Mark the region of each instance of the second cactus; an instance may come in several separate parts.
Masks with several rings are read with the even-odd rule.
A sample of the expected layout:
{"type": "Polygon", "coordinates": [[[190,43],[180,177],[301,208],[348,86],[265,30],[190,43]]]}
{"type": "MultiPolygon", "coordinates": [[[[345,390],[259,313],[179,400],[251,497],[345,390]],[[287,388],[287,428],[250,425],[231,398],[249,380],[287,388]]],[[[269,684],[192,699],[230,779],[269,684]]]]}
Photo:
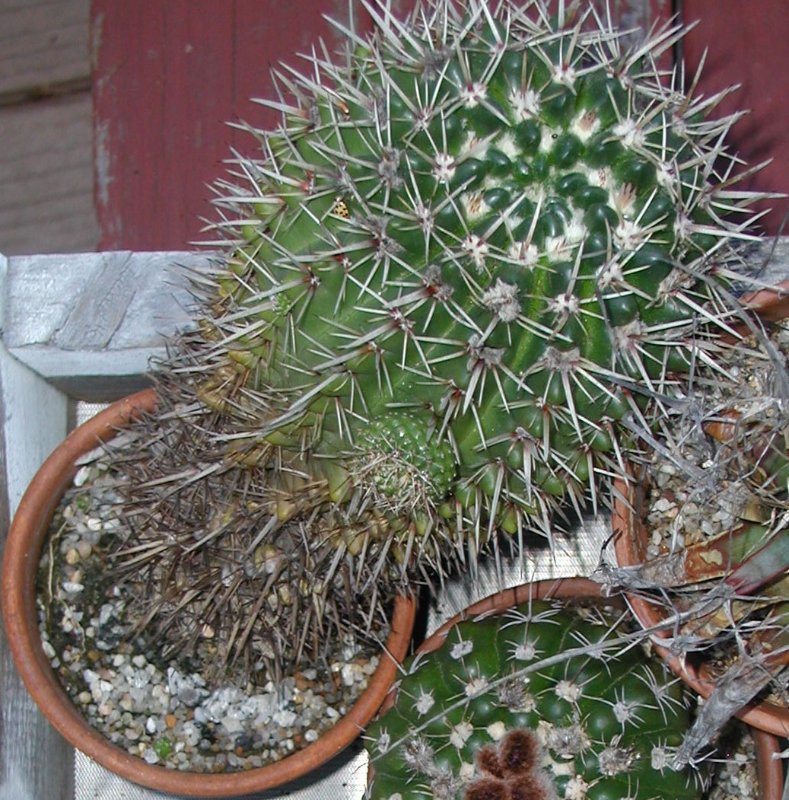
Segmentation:
{"type": "Polygon", "coordinates": [[[498,616],[467,620],[452,627],[440,649],[414,657],[399,683],[395,705],[367,731],[367,744],[374,779],[368,791],[369,800],[542,800],[563,797],[572,800],[628,800],[701,798],[703,786],[698,771],[675,763],[674,754],[690,724],[691,714],[681,686],[660,662],[650,659],[611,617],[584,605],[574,607],[557,601],[533,600],[498,616]]]}

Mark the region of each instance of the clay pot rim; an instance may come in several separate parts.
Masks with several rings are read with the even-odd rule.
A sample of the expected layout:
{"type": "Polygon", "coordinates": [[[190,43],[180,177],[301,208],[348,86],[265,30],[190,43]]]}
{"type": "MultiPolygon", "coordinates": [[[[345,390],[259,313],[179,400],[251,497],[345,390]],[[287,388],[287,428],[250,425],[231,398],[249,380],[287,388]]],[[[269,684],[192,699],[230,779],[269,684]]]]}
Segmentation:
{"type": "Polygon", "coordinates": [[[246,771],[222,773],[185,772],[147,763],[115,746],[87,723],[67,696],[50,665],[41,645],[36,612],[35,581],[36,568],[51,516],[77,470],[74,460],[115,435],[119,429],[155,407],[156,396],[153,389],[147,389],[118,401],[73,431],[53,452],[34,477],[21,501],[9,531],[3,561],[2,585],[3,615],[7,639],[14,661],[26,687],[44,715],[60,734],[75,747],[111,771],[132,782],[166,793],[199,797],[218,797],[247,794],[280,786],[306,774],[333,758],[355,740],[380,707],[397,675],[399,664],[407,654],[415,619],[416,601],[413,596],[402,594],[396,597],[391,629],[378,666],[367,687],[346,715],[315,742],[277,762],[246,771]]]}
{"type": "MultiPolygon", "coordinates": [[[[598,598],[608,603],[617,603],[621,598],[616,595],[608,597],[602,585],[586,577],[568,577],[542,580],[522,584],[496,592],[467,607],[447,621],[421,643],[415,652],[420,655],[433,652],[443,645],[451,629],[460,622],[505,613],[515,606],[534,600],[557,599],[561,600],[598,598]]],[[[782,762],[777,756],[781,749],[779,738],[774,734],[749,725],[755,743],[760,800],[782,800],[784,781],[782,762]]],[[[397,689],[395,684],[381,709],[381,715],[393,704],[397,689]]]]}
{"type": "MultiPolygon", "coordinates": [[[[628,602],[634,615],[645,629],[652,629],[655,650],[673,672],[702,697],[710,697],[716,683],[703,661],[695,662],[691,659],[681,659],[667,647],[658,644],[658,639],[670,637],[670,631],[663,626],[668,615],[664,608],[642,595],[627,593],[628,602]]],[[[634,483],[618,479],[613,486],[615,496],[612,514],[613,544],[618,565],[622,567],[634,566],[643,563],[642,551],[638,544],[646,537],[646,526],[637,524],[634,516],[641,504],[638,500],[634,483]]],[[[789,736],[789,709],[767,702],[756,702],[746,706],[735,715],[754,728],[783,737],[789,736]]]]}
{"type": "MultiPolygon", "coordinates": [[[[579,576],[543,580],[526,583],[498,591],[470,605],[453,616],[422,641],[415,650],[414,654],[426,654],[439,649],[443,644],[449,632],[456,624],[471,619],[502,613],[513,607],[532,600],[561,599],[568,598],[602,598],[602,586],[588,578],[579,576]]],[[[397,691],[397,684],[393,684],[379,711],[379,716],[384,714],[393,704],[397,691]]],[[[616,598],[608,598],[612,602],[617,602],[616,598]]]]}
{"type": "Polygon", "coordinates": [[[470,605],[445,622],[420,644],[416,651],[421,654],[435,651],[442,646],[451,629],[460,622],[503,613],[514,607],[533,600],[598,598],[617,603],[616,597],[605,598],[602,585],[586,577],[578,576],[541,580],[520,584],[494,593],[470,605]]]}
{"type": "MultiPolygon", "coordinates": [[[[612,517],[613,541],[617,563],[621,566],[632,566],[642,563],[644,550],[637,545],[646,534],[646,526],[637,526],[634,517],[641,505],[634,482],[619,479],[615,481],[612,517]],[[642,531],[638,537],[637,528],[642,531]]],[[[735,715],[754,728],[782,737],[789,737],[789,709],[767,702],[751,703],[735,715]]],[[[789,317],[789,279],[772,288],[745,295],[744,304],[763,320],[776,321],[789,317]]],[[[698,666],[687,659],[683,660],[666,648],[655,643],[655,649],[675,674],[704,698],[709,697],[715,685],[715,681],[702,661],[698,666]]],[[[635,616],[645,628],[659,628],[667,616],[664,609],[642,596],[629,593],[628,601],[635,616]]],[[[670,637],[666,629],[655,630],[655,637],[664,638],[670,637]]]]}

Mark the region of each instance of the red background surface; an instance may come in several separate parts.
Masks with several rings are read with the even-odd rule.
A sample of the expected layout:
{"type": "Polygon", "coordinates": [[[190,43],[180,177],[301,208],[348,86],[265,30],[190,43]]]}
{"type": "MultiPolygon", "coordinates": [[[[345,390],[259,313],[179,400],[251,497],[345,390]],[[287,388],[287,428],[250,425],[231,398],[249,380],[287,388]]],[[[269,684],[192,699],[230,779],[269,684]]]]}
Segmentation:
{"type": "MultiPolygon", "coordinates": [[[[244,120],[258,127],[273,126],[279,115],[251,102],[249,97],[273,97],[270,69],[283,61],[296,67],[301,60],[293,54],[308,51],[321,35],[334,50],[337,36],[321,15],[347,16],[346,0],[138,0],[134,2],[95,0],[92,5],[94,74],[96,197],[101,234],[100,249],[164,250],[188,249],[205,237],[202,220],[215,218],[209,185],[226,171],[225,161],[234,147],[245,153],[255,153],[253,137],[229,126],[226,122],[244,120]]],[[[719,114],[750,107],[752,115],[737,124],[730,148],[752,164],[772,156],[774,163],[748,182],[750,187],[768,191],[789,190],[789,2],[784,0],[683,0],[683,19],[700,22],[683,43],[688,75],[693,75],[706,47],[709,51],[700,91],[706,94],[738,82],[743,88],[721,105],[719,114]]],[[[765,228],[775,233],[788,207],[785,199],[769,203],[775,209],[766,221],[765,228]]],[[[614,0],[612,6],[625,16],[643,2],[639,0],[614,0]]],[[[653,0],[654,17],[666,12],[667,0],[653,0]]],[[[367,15],[357,9],[358,20],[363,26],[367,15]]]]}

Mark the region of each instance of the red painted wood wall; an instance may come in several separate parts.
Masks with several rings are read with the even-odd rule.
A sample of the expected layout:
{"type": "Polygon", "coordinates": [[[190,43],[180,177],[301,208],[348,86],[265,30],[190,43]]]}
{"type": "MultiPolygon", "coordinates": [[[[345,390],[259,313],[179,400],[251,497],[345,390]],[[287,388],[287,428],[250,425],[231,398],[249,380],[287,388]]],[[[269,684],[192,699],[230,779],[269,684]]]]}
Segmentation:
{"type": "MultiPolygon", "coordinates": [[[[104,0],[92,0],[96,200],[101,232],[100,249],[186,249],[203,238],[201,220],[214,218],[209,185],[224,173],[231,148],[254,153],[252,137],[225,124],[229,120],[245,120],[256,126],[275,125],[278,115],[251,102],[249,97],[272,97],[270,69],[283,61],[295,67],[299,62],[296,52],[306,52],[322,35],[332,49],[336,42],[334,31],[320,15],[347,16],[347,0],[104,0]]],[[[700,20],[683,45],[691,75],[706,48],[710,48],[701,91],[708,92],[739,82],[743,89],[721,106],[722,113],[744,106],[753,109],[751,116],[738,124],[732,147],[751,163],[772,156],[776,161],[750,182],[753,187],[773,191],[789,190],[789,111],[784,99],[789,97],[789,0],[682,0],[685,21],[700,20]]],[[[612,5],[628,23],[643,22],[651,7],[651,16],[666,15],[670,0],[614,0],[612,5]]],[[[787,201],[772,201],[773,212],[766,221],[768,230],[776,231],[787,208],[787,201]]],[[[357,21],[364,26],[367,17],[355,2],[357,21]]]]}
{"type": "MultiPolygon", "coordinates": [[[[789,192],[789,0],[683,0],[683,15],[686,23],[699,22],[684,41],[684,57],[690,69],[696,68],[706,48],[707,52],[701,88],[707,95],[739,83],[740,89],[725,99],[716,113],[723,115],[742,109],[750,109],[750,114],[738,122],[732,132],[730,149],[752,165],[771,158],[773,162],[748,181],[748,187],[766,192],[789,192]]],[[[762,202],[759,207],[773,209],[762,223],[766,232],[777,233],[786,224],[785,234],[789,234],[789,201],[784,198],[762,202]]]]}

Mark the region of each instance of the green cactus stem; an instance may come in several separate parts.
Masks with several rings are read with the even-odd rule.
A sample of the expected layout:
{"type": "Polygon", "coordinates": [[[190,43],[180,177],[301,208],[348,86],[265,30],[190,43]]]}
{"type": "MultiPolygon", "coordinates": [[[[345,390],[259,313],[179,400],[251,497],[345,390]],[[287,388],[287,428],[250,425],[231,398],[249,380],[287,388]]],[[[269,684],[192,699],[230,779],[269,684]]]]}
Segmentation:
{"type": "Polygon", "coordinates": [[[617,632],[617,623],[591,608],[575,608],[560,603],[534,600],[505,614],[472,619],[453,626],[440,649],[412,658],[399,682],[394,705],[368,729],[366,737],[373,779],[368,791],[368,800],[507,800],[565,798],[572,800],[643,800],[650,798],[700,798],[704,792],[699,772],[674,765],[673,757],[692,721],[681,687],[660,662],[651,659],[626,635],[617,632]]]}
{"type": "Polygon", "coordinates": [[[562,3],[553,17],[542,2],[485,4],[426,1],[403,23],[379,3],[362,3],[375,24],[371,37],[342,28],[351,49],[338,65],[317,53],[306,72],[280,75],[282,123],[276,132],[259,132],[263,156],[238,163],[242,186],[223,186],[227,221],[220,226],[236,247],[219,284],[220,297],[195,375],[199,397],[237,419],[234,446],[290,452],[294,467],[326,483],[326,498],[347,500],[356,493],[384,507],[420,509],[420,538],[432,534],[425,551],[483,545],[495,530],[553,529],[557,507],[597,501],[597,476],[619,471],[617,420],[632,413],[647,423],[692,361],[714,362],[713,340],[735,313],[725,290],[733,243],[747,237],[749,195],[734,190],[722,138],[734,118],[707,120],[706,115],[720,97],[689,99],[657,68],[657,60],[682,34],[668,27],[630,53],[606,22],[562,3]],[[381,456],[374,443],[403,424],[418,432],[381,456]]]}
{"type": "MultiPolygon", "coordinates": [[[[425,0],[403,21],[381,0],[361,0],[374,28],[368,35],[336,23],[347,43],[344,56],[333,61],[322,47],[307,57],[304,74],[288,68],[277,76],[279,124],[274,131],[250,130],[261,146],[257,157],[238,157],[217,189],[222,217],[215,234],[230,251],[206,293],[200,326],[177,343],[159,375],[160,411],[133,473],[128,501],[146,517],[136,542],[122,544],[137,570],[145,558],[170,562],[163,572],[198,587],[193,618],[212,621],[239,648],[224,591],[215,590],[216,575],[259,597],[255,554],[272,547],[285,554],[271,582],[286,583],[297,602],[276,601],[277,624],[265,634],[277,642],[322,640],[333,607],[352,629],[381,614],[375,598],[392,596],[398,584],[427,579],[459,566],[473,572],[477,558],[496,546],[521,548],[534,529],[550,537],[558,523],[602,502],[610,476],[621,473],[631,429],[649,430],[698,363],[715,369],[721,337],[740,313],[727,288],[739,265],[735,245],[750,238],[752,196],[736,188],[736,159],[725,152],[724,136],[736,117],[709,118],[721,96],[687,97],[680,89],[680,73],[662,74],[658,62],[683,34],[679,27],[662,28],[633,50],[591,4],[541,2],[425,0]],[[206,563],[213,569],[205,578],[184,579],[206,563]],[[342,592],[341,602],[325,604],[327,592],[342,592]],[[211,511],[216,497],[227,514],[211,511]],[[318,588],[304,597],[304,582],[318,588]]],[[[257,600],[243,606],[266,625],[257,600]]]]}

